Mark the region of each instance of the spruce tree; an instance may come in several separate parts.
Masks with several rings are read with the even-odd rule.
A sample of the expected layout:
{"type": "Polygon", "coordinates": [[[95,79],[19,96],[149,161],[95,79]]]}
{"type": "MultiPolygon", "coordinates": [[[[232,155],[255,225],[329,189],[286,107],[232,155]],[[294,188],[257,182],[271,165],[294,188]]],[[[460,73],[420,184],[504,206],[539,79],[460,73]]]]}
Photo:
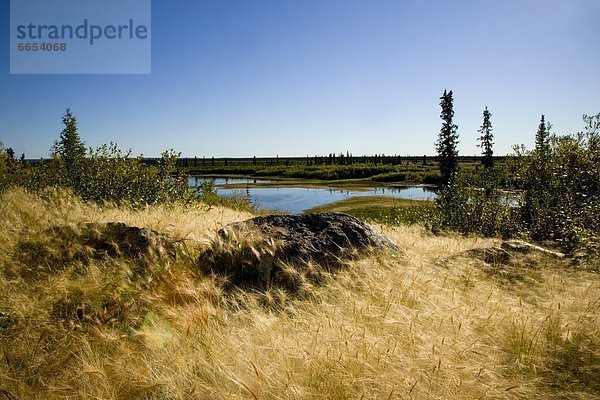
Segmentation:
{"type": "Polygon", "coordinates": [[[553,193],[551,189],[552,174],[551,167],[552,162],[551,158],[550,129],[549,125],[545,120],[545,116],[542,115],[540,121],[535,137],[535,149],[531,154],[528,163],[524,185],[523,203],[521,209],[523,220],[534,240],[538,240],[551,237],[554,229],[552,225],[555,218],[549,215],[550,210],[556,208],[552,205],[556,202],[556,193],[553,193]]]}
{"type": "Polygon", "coordinates": [[[482,150],[482,165],[486,171],[490,171],[493,167],[493,139],[491,117],[492,114],[489,111],[487,106],[483,112],[483,123],[478,132],[482,135],[478,138],[481,142],[480,146],[482,150]]]}
{"type": "Polygon", "coordinates": [[[60,140],[55,143],[54,150],[55,154],[64,160],[64,162],[67,168],[75,167],[85,158],[86,150],[84,143],[81,140],[77,130],[77,120],[69,108],[67,108],[62,118],[62,120],[64,127],[60,135],[60,140]]]}
{"type": "Polygon", "coordinates": [[[550,137],[548,125],[545,121],[545,115],[542,115],[535,138],[535,151],[540,155],[547,155],[549,151],[550,147],[550,137]]]}
{"type": "Polygon", "coordinates": [[[454,112],[453,109],[453,92],[445,90],[440,100],[441,112],[440,117],[443,121],[442,127],[436,145],[436,149],[438,154],[439,166],[443,186],[450,186],[454,178],[458,171],[458,164],[457,160],[458,152],[457,148],[458,140],[458,136],[457,132],[458,126],[453,123],[454,112]]]}
{"type": "Polygon", "coordinates": [[[9,162],[14,162],[15,160],[15,152],[13,148],[10,147],[6,149],[6,151],[7,157],[9,162]]]}
{"type": "Polygon", "coordinates": [[[64,164],[65,170],[65,176],[69,185],[76,187],[81,183],[80,179],[82,175],[83,165],[85,161],[86,149],[77,131],[77,120],[68,107],[62,118],[64,127],[60,135],[59,141],[55,142],[53,150],[54,155],[61,159],[64,164]]]}

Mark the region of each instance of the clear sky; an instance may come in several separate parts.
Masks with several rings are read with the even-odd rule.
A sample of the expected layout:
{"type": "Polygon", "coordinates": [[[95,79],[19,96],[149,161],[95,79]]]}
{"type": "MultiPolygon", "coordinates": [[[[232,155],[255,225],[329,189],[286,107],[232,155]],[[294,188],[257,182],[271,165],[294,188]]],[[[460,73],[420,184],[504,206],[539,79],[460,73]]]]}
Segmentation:
{"type": "Polygon", "coordinates": [[[531,145],[542,112],[559,134],[573,133],[582,129],[581,115],[600,113],[600,0],[185,0],[152,0],[152,73],[148,75],[9,75],[9,0],[0,0],[0,141],[29,158],[45,157],[61,130],[61,115],[68,106],[78,118],[80,135],[89,147],[112,141],[146,156],[158,156],[162,150],[173,148],[186,156],[298,156],[350,151],[355,154],[431,154],[441,125],[439,99],[444,89],[453,89],[461,155],[479,154],[476,138],[485,105],[492,111],[497,154],[509,153],[513,144],[531,145]]]}

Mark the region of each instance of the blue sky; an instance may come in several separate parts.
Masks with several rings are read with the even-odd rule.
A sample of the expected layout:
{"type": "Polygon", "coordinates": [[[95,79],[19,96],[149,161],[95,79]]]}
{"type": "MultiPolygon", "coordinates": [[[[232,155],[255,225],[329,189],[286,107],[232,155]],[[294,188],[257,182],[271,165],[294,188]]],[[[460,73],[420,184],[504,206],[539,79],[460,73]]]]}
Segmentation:
{"type": "Polygon", "coordinates": [[[0,141],[31,158],[46,157],[53,141],[60,135],[63,110],[69,106],[78,118],[80,135],[89,147],[112,141],[146,156],[158,156],[162,150],[173,148],[186,156],[298,156],[350,151],[355,154],[432,154],[440,123],[439,97],[446,88],[454,91],[461,154],[479,154],[476,138],[485,105],[492,111],[497,154],[509,153],[513,144],[531,145],[542,112],[559,134],[574,133],[582,128],[581,115],[600,113],[600,1],[596,0],[259,0],[152,0],[152,73],[148,75],[9,75],[9,0],[0,1],[0,141]]]}

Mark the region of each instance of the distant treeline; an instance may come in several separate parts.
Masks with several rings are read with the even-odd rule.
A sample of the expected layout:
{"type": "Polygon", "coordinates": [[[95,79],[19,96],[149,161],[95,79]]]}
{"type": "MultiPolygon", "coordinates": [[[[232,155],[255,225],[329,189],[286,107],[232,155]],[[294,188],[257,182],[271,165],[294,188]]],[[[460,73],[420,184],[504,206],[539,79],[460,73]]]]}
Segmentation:
{"type": "MultiPolygon", "coordinates": [[[[336,155],[293,157],[208,157],[204,156],[200,157],[179,157],[177,160],[177,167],[198,167],[242,165],[281,166],[304,165],[312,166],[317,165],[350,165],[359,164],[382,165],[423,164],[437,163],[439,157],[428,155],[416,156],[412,155],[406,156],[392,155],[346,156],[340,154],[336,155]]],[[[462,163],[474,163],[481,162],[483,156],[473,155],[471,156],[457,156],[458,161],[462,163]]],[[[35,164],[51,160],[46,158],[32,159],[22,157],[20,161],[26,163],[35,164]]],[[[144,157],[143,162],[149,164],[154,164],[160,161],[162,157],[144,157]]],[[[494,156],[493,159],[501,162],[511,156],[494,156]]]]}
{"type": "MultiPolygon", "coordinates": [[[[179,158],[177,162],[177,168],[188,174],[237,174],[242,175],[330,180],[359,179],[368,179],[375,182],[405,182],[429,184],[438,184],[440,180],[440,175],[437,167],[439,159],[435,156],[409,156],[387,155],[357,156],[340,154],[336,155],[331,154],[326,156],[296,157],[206,158],[179,158]]],[[[459,158],[459,162],[467,168],[475,168],[480,162],[481,156],[465,156],[459,158]]],[[[497,161],[501,164],[506,157],[496,157],[497,161]]]]}
{"type": "MultiPolygon", "coordinates": [[[[186,167],[191,168],[217,166],[250,165],[259,166],[281,166],[304,165],[308,166],[331,165],[350,165],[359,164],[382,165],[421,164],[426,165],[430,163],[437,162],[437,156],[424,155],[420,156],[376,155],[365,155],[359,156],[339,154],[331,154],[326,156],[282,157],[244,157],[240,158],[224,157],[179,157],[177,165],[180,167],[186,167]]],[[[458,161],[462,163],[477,162],[481,162],[482,156],[459,156],[458,161]]],[[[507,156],[494,156],[495,161],[503,161],[507,156]]],[[[159,159],[145,158],[148,163],[159,159]]]]}

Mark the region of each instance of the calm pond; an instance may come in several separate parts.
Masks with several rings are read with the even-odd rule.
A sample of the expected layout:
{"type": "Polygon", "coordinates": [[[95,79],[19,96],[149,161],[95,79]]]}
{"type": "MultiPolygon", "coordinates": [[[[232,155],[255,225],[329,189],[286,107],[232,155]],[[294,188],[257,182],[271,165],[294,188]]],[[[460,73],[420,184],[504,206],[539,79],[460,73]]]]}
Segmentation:
{"type": "Polygon", "coordinates": [[[208,180],[213,180],[218,194],[226,196],[236,194],[249,195],[251,201],[261,209],[271,209],[285,211],[291,213],[299,213],[315,207],[358,196],[387,196],[417,200],[434,200],[436,195],[432,188],[416,186],[390,187],[376,187],[356,189],[300,187],[272,187],[264,186],[258,187],[248,186],[244,188],[229,188],[228,185],[233,185],[261,183],[263,184],[273,182],[265,179],[245,178],[209,178],[197,176],[189,177],[190,186],[195,187],[208,180]]]}

